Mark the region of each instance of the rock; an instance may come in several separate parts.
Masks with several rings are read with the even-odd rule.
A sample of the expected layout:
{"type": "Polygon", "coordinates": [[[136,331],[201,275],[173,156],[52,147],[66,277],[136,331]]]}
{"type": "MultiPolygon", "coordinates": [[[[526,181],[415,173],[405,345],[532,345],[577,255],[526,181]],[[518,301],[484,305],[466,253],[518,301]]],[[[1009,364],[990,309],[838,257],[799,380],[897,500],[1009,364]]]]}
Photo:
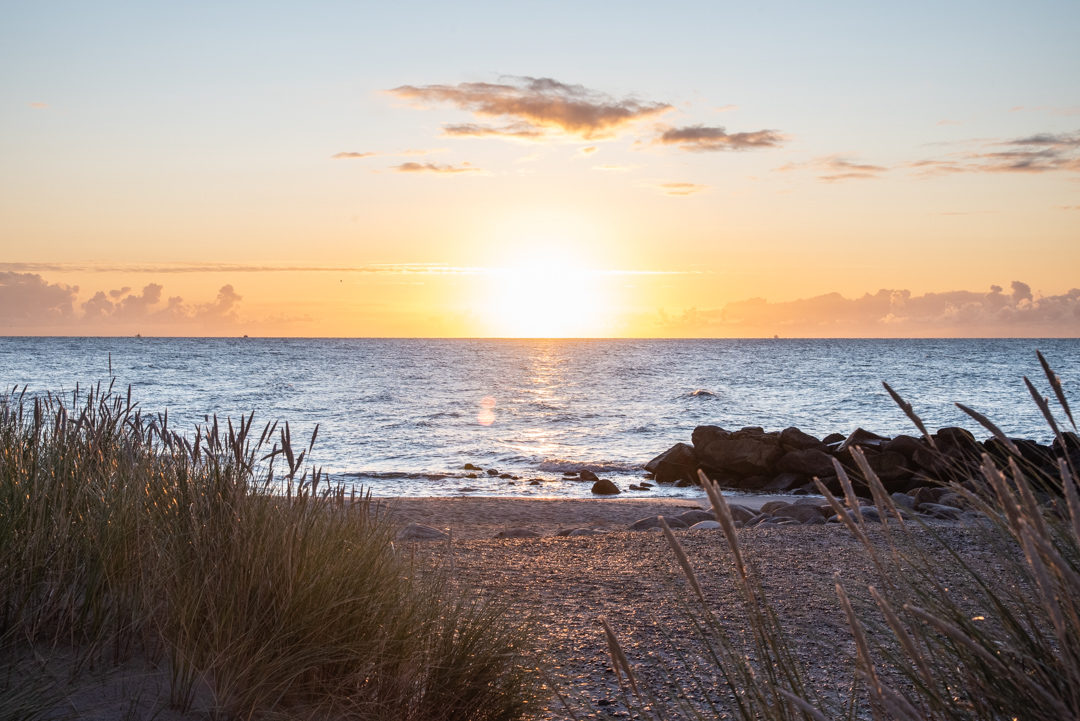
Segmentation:
{"type": "Polygon", "coordinates": [[[493,537],[498,538],[536,538],[541,537],[541,534],[532,530],[521,528],[513,528],[500,531],[493,537]]]}
{"type": "Polygon", "coordinates": [[[620,489],[611,481],[607,479],[598,479],[593,485],[591,490],[593,494],[604,495],[612,495],[621,493],[620,489]]]}
{"type": "Polygon", "coordinates": [[[542,482],[538,479],[533,479],[529,481],[529,485],[534,486],[542,485],[541,484],[542,482]]]}
{"type": "Polygon", "coordinates": [[[796,427],[789,427],[780,432],[780,443],[788,450],[804,450],[811,449],[824,450],[825,446],[819,439],[802,431],[796,427]]]}
{"type": "Polygon", "coordinates": [[[463,465],[463,470],[472,471],[482,471],[482,468],[471,463],[467,463],[463,465]]]}
{"type": "Polygon", "coordinates": [[[891,494],[891,498],[894,504],[899,508],[911,510],[915,510],[915,500],[912,496],[905,493],[896,492],[891,494]]]}
{"type": "MultiPolygon", "coordinates": [[[[660,516],[653,516],[640,519],[629,525],[627,530],[636,531],[642,531],[661,527],[660,520],[660,516]]],[[[688,524],[677,518],[672,518],[664,517],[671,529],[684,529],[688,527],[688,524]]]]}
{"type": "Polygon", "coordinates": [[[721,524],[714,520],[702,520],[690,526],[688,530],[694,531],[718,529],[722,528],[721,524]]]}
{"type": "Polygon", "coordinates": [[[692,509],[679,514],[675,518],[691,526],[702,521],[714,521],[715,517],[711,511],[696,509],[692,509]]]}
{"type": "Polygon", "coordinates": [[[847,438],[843,435],[838,433],[832,433],[822,438],[822,443],[828,446],[832,446],[843,442],[847,438]]]}
{"type": "Polygon", "coordinates": [[[951,506],[934,503],[922,503],[919,508],[919,512],[937,519],[950,520],[958,520],[964,512],[959,509],[951,506]]]}
{"type": "MultiPolygon", "coordinates": [[[[713,470],[747,476],[770,474],[777,459],[783,454],[777,437],[764,435],[753,437],[748,435],[743,437],[719,438],[699,449],[695,443],[696,453],[701,464],[713,470]]],[[[766,481],[771,480],[771,474],[766,481]]]]}
{"type": "Polygon", "coordinates": [[[565,471],[561,474],[565,477],[575,477],[579,474],[578,473],[577,471],[565,471]]]}
{"type": "Polygon", "coordinates": [[[879,454],[867,455],[867,461],[872,469],[883,482],[910,478],[911,474],[908,459],[900,453],[889,451],[885,451],[879,454]]]}
{"type": "Polygon", "coordinates": [[[686,479],[680,479],[675,483],[675,487],[680,488],[689,487],[694,485],[692,482],[686,479]]]}
{"type": "Polygon", "coordinates": [[[654,475],[656,480],[660,483],[672,483],[680,479],[696,480],[696,471],[699,464],[693,447],[684,443],[677,443],[666,451],[655,457],[645,465],[645,469],[654,475]]]}
{"type": "Polygon", "coordinates": [[[756,491],[764,489],[773,480],[767,475],[753,475],[744,477],[733,483],[733,487],[739,488],[745,490],[752,490],[756,491]]]}
{"type": "Polygon", "coordinates": [[[760,489],[763,491],[780,492],[791,491],[796,488],[800,487],[806,483],[806,477],[796,473],[785,472],[777,475],[760,489]]]}
{"type": "Polygon", "coordinates": [[[397,539],[401,541],[424,540],[444,540],[449,538],[448,534],[435,528],[415,523],[410,523],[401,529],[397,535],[397,539]]]}
{"type": "Polygon", "coordinates": [[[965,509],[968,505],[967,500],[960,494],[952,492],[945,492],[938,497],[937,504],[951,507],[959,509],[965,509]]]}
{"type": "Polygon", "coordinates": [[[861,428],[858,428],[850,434],[849,434],[838,450],[845,450],[854,446],[866,447],[879,449],[891,439],[871,432],[861,428]]]}
{"type": "Polygon", "coordinates": [[[823,477],[834,473],[833,460],[832,456],[816,448],[790,451],[779,458],[775,464],[778,471],[799,474],[809,477],[823,477]]]}
{"type": "Polygon", "coordinates": [[[941,496],[947,492],[945,488],[933,486],[923,486],[915,489],[911,493],[914,504],[914,508],[917,510],[925,503],[936,503],[941,496]]]}
{"type": "Polygon", "coordinates": [[[898,435],[883,445],[881,450],[888,452],[898,453],[906,458],[910,460],[916,451],[927,447],[926,442],[909,435],[898,435]]]}
{"type": "Polygon", "coordinates": [[[630,484],[628,487],[629,490],[638,491],[645,491],[646,489],[636,484],[630,484]]]}
{"type": "Polygon", "coordinates": [[[588,470],[583,469],[578,472],[578,477],[583,481],[590,481],[595,482],[600,480],[597,475],[593,472],[588,470]]]}
{"type": "Polygon", "coordinates": [[[643,489],[650,489],[654,487],[653,484],[646,482],[640,482],[638,485],[643,489]]]}
{"type": "Polygon", "coordinates": [[[715,440],[728,438],[732,433],[718,426],[703,425],[696,427],[692,433],[691,440],[696,453],[715,440]]]}
{"type": "Polygon", "coordinates": [[[777,501],[770,501],[763,504],[760,508],[761,512],[771,515],[776,511],[791,505],[789,502],[776,500],[777,501]]]}
{"type": "Polygon", "coordinates": [[[728,507],[734,521],[746,523],[760,514],[749,508],[740,504],[728,504],[728,507]]]}
{"type": "Polygon", "coordinates": [[[468,473],[463,477],[471,479],[475,479],[479,477],[480,476],[476,473],[468,473]]]}
{"type": "Polygon", "coordinates": [[[824,523],[825,516],[816,505],[800,504],[789,504],[786,506],[775,510],[772,515],[776,518],[789,518],[803,524],[810,523],[824,523]]]}
{"type": "Polygon", "coordinates": [[[573,537],[602,535],[606,532],[589,528],[578,528],[570,531],[567,535],[573,537]]]}
{"type": "Polygon", "coordinates": [[[489,476],[495,477],[500,475],[500,473],[497,469],[493,468],[489,468],[486,472],[489,476]]]}
{"type": "Polygon", "coordinates": [[[500,473],[498,477],[502,479],[514,479],[514,475],[507,473],[500,473]]]}
{"type": "Polygon", "coordinates": [[[950,456],[978,458],[981,449],[973,434],[964,428],[956,427],[946,427],[938,430],[934,437],[940,450],[950,456]]]}

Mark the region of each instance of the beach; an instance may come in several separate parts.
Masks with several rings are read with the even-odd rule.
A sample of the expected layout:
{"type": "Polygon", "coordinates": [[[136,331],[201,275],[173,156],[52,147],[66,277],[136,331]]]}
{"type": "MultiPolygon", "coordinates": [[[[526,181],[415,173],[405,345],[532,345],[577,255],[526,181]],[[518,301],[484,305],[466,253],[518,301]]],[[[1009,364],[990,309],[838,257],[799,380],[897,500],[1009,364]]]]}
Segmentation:
{"type": "MultiPolygon", "coordinates": [[[[419,560],[449,568],[456,582],[494,600],[507,603],[512,615],[535,622],[538,662],[551,663],[551,680],[560,693],[568,696],[578,719],[623,709],[599,617],[607,618],[632,664],[653,689],[699,697],[703,692],[692,688],[695,677],[712,690],[724,686],[698,648],[684,605],[694,600],[668,543],[659,530],[632,532],[625,527],[637,519],[660,513],[679,514],[699,504],[689,500],[533,500],[481,498],[383,499],[398,523],[419,522],[451,529],[452,540],[408,542],[403,546],[419,560]],[[500,529],[525,528],[545,534],[538,538],[492,538],[500,529]],[[551,534],[577,527],[604,528],[606,532],[588,537],[560,537],[551,534]]],[[[756,567],[767,593],[808,671],[807,681],[820,693],[838,699],[851,692],[854,647],[851,633],[837,602],[835,583],[841,581],[857,606],[868,604],[867,586],[876,582],[875,570],[861,544],[840,524],[821,525],[761,526],[737,531],[744,556],[756,567]]],[[[675,530],[699,579],[710,606],[731,630],[745,630],[741,602],[728,574],[731,553],[720,530],[675,530]]],[[[977,567],[988,567],[995,559],[980,540],[980,530],[955,523],[937,523],[932,531],[977,567]]],[[[540,719],[566,719],[575,717],[554,697],[540,719]]],[[[948,563],[940,569],[940,583],[955,588],[963,582],[948,563]]],[[[923,543],[925,530],[913,529],[909,543],[923,543]]],[[[776,497],[760,496],[761,504],[776,497]]]]}

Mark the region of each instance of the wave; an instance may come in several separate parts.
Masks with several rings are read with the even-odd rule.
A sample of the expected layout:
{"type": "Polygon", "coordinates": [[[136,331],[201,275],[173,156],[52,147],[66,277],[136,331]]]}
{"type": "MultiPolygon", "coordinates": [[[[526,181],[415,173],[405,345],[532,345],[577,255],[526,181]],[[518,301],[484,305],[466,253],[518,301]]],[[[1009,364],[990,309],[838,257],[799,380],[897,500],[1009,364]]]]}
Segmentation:
{"type": "Polygon", "coordinates": [[[717,393],[704,389],[697,389],[686,393],[681,397],[691,397],[707,399],[719,397],[717,393]]]}
{"type": "Polygon", "coordinates": [[[625,473],[638,472],[642,470],[642,464],[638,462],[612,461],[608,460],[602,461],[576,461],[567,459],[556,458],[543,460],[537,467],[540,471],[554,472],[561,472],[587,470],[597,473],[616,473],[621,472],[625,473]]]}

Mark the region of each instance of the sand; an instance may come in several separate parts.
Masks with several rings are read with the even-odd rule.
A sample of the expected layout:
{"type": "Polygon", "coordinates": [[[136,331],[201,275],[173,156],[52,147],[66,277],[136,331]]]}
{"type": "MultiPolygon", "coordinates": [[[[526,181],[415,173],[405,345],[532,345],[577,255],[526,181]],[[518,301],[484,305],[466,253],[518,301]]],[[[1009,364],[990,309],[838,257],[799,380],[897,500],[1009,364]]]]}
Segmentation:
{"type": "MultiPolygon", "coordinates": [[[[399,499],[387,504],[395,520],[452,529],[452,540],[405,543],[419,559],[450,568],[459,583],[510,605],[510,613],[535,623],[539,662],[550,664],[553,685],[575,701],[573,715],[554,700],[538,718],[549,719],[586,718],[623,709],[598,618],[607,617],[619,636],[628,655],[652,688],[670,696],[681,692],[697,699],[723,688],[712,667],[703,660],[685,610],[689,590],[669,545],[659,531],[627,532],[625,526],[640,518],[657,514],[676,515],[699,504],[695,500],[636,499],[550,500],[490,498],[399,499]],[[511,528],[527,528],[544,534],[542,538],[493,539],[495,532],[511,528]],[[590,537],[556,537],[557,530],[578,527],[602,528],[609,532],[590,537]],[[692,688],[690,678],[706,678],[705,690],[692,688]]],[[[756,527],[739,530],[744,555],[758,568],[769,598],[792,637],[798,654],[806,663],[810,682],[824,695],[844,700],[850,692],[853,671],[851,635],[836,600],[835,578],[843,582],[857,607],[868,605],[867,586],[877,578],[864,549],[841,524],[809,526],[756,527]]],[[[704,589],[710,605],[731,629],[742,629],[741,603],[728,575],[731,553],[720,531],[677,531],[704,589]]],[[[944,522],[933,529],[976,565],[995,562],[980,539],[981,530],[944,522]]],[[[963,580],[943,567],[941,581],[956,588],[963,580]]],[[[924,531],[913,531],[912,543],[924,543],[924,531]]]]}

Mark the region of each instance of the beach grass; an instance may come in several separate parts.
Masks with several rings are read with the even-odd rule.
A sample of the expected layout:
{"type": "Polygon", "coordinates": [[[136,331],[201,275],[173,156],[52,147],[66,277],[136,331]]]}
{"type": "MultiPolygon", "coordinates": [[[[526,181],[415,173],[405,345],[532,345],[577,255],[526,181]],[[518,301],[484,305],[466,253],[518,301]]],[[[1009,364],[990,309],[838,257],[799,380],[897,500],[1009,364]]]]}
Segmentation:
{"type": "MultiPolygon", "coordinates": [[[[812,660],[803,658],[767,596],[754,559],[744,555],[730,510],[713,482],[701,475],[730,551],[727,576],[739,591],[741,629],[724,622],[699,591],[688,594],[684,612],[696,632],[698,653],[709,660],[721,687],[693,697],[705,700],[690,703],[691,694],[673,695],[640,683],[613,630],[605,625],[614,670],[627,680],[623,702],[642,718],[709,718],[830,720],[864,718],[910,721],[1058,720],[1080,719],[1080,478],[1069,454],[1063,452],[1051,475],[1025,460],[1019,449],[987,417],[958,404],[997,438],[1008,452],[1004,458],[982,455],[978,472],[957,481],[961,467],[951,469],[952,480],[939,481],[977,513],[974,531],[995,562],[975,567],[928,525],[899,509],[859,450],[852,454],[871,493],[880,523],[865,519],[845,468],[835,463],[845,495],[836,499],[819,480],[818,488],[876,568],[877,581],[859,594],[869,602],[853,603],[840,577],[836,579],[836,607],[845,615],[855,650],[850,661],[854,682],[849,698],[826,697],[806,682],[812,660]],[[943,577],[961,580],[946,586],[943,577]]],[[[1063,451],[1076,443],[1074,418],[1059,380],[1039,353],[1047,379],[1073,434],[1064,433],[1047,400],[1026,377],[1025,383],[1063,451]]],[[[676,562],[694,591],[702,586],[676,535],[664,530],[676,562]]],[[[702,690],[703,681],[682,667],[670,666],[667,678],[681,688],[702,690]]],[[[915,411],[887,386],[888,391],[925,435],[925,427],[915,411]]]]}
{"type": "Polygon", "coordinates": [[[288,425],[269,424],[255,433],[252,416],[220,424],[213,418],[190,439],[173,431],[166,415],[143,416],[128,395],[98,386],[83,393],[32,398],[16,391],[0,402],[0,695],[3,718],[55,717],[66,690],[88,674],[101,674],[134,658],[165,672],[169,683],[159,708],[206,711],[218,718],[518,719],[537,705],[542,691],[527,624],[507,614],[505,607],[459,590],[440,569],[417,568],[393,541],[391,526],[371,499],[328,486],[319,471],[306,465],[315,436],[297,452],[288,425]]]}

